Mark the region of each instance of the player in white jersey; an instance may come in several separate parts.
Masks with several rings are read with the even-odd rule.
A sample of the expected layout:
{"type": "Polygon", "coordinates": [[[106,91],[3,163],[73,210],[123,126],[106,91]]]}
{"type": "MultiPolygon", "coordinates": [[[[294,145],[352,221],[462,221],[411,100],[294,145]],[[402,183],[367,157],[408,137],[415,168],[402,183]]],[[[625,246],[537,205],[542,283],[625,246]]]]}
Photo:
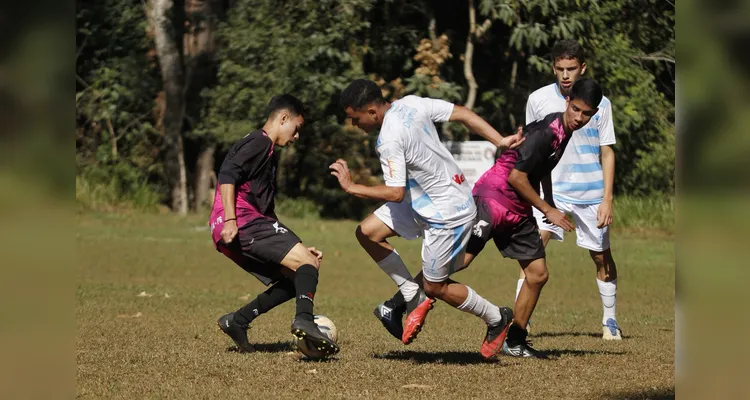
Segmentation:
{"type": "MultiPolygon", "coordinates": [[[[408,345],[419,333],[436,297],[455,307],[482,318],[489,327],[480,351],[486,359],[500,351],[513,315],[511,308],[495,306],[464,285],[449,279],[450,275],[462,266],[466,247],[474,224],[476,208],[470,187],[449,151],[441,144],[434,122],[460,121],[469,129],[503,149],[519,145],[523,140],[520,134],[504,138],[480,117],[467,108],[441,100],[409,96],[391,103],[384,99],[380,88],[370,80],[355,80],[341,94],[341,104],[354,125],[366,131],[381,130],[376,144],[386,185],[368,186],[352,183],[346,162],[340,159],[331,165],[332,173],[346,192],[354,196],[388,201],[359,225],[355,234],[361,245],[398,286],[407,304],[406,324],[402,328],[400,317],[390,325],[389,331],[408,345]],[[422,291],[387,238],[399,235],[409,240],[422,237],[422,270],[424,277],[422,291]]],[[[376,315],[387,316],[392,312],[381,305],[375,309],[376,315]]]]}
{"type": "MultiPolygon", "coordinates": [[[[615,307],[617,272],[610,248],[609,227],[613,218],[612,207],[615,157],[612,145],[616,143],[612,119],[612,109],[610,101],[604,96],[597,113],[588,124],[574,133],[559,163],[552,173],[552,197],[545,193],[545,199],[554,207],[573,216],[576,223],[576,234],[578,246],[588,250],[597,268],[597,283],[603,306],[602,330],[604,340],[622,340],[621,331],[615,317],[615,307]]],[[[556,43],[552,51],[552,59],[557,82],[534,91],[528,98],[526,110],[526,124],[543,119],[546,115],[565,110],[567,97],[574,83],[586,70],[584,51],[575,40],[563,40],[556,43]]],[[[544,220],[542,213],[535,208],[534,213],[541,231],[545,247],[550,239],[563,240],[563,229],[544,220]]],[[[523,284],[525,274],[521,270],[516,297],[523,284]]]]}

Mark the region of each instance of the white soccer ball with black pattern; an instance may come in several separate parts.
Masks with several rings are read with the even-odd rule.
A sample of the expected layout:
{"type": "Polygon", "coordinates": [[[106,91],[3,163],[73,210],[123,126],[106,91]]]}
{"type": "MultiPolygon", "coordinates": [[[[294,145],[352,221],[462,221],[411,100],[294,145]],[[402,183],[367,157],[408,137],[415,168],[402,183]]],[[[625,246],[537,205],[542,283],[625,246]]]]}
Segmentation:
{"type": "MultiPolygon", "coordinates": [[[[336,327],[332,320],[325,316],[321,315],[314,315],[314,321],[320,331],[329,338],[332,342],[337,343],[338,341],[338,332],[336,327]]],[[[307,340],[294,337],[298,351],[307,357],[313,359],[320,359],[325,357],[325,352],[316,349],[309,345],[307,340]]]]}

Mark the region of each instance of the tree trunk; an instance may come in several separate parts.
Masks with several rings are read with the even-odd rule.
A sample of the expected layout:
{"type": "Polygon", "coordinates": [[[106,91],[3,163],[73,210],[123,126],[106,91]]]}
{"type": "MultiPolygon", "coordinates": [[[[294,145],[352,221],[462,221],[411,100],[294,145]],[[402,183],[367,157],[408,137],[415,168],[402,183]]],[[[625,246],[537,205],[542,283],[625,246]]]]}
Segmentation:
{"type": "Polygon", "coordinates": [[[472,64],[474,47],[473,42],[476,31],[476,11],[473,0],[468,0],[469,10],[469,32],[467,36],[466,47],[464,58],[464,74],[469,87],[469,91],[466,99],[465,107],[472,109],[475,103],[478,87],[472,68],[472,64]]]}
{"type": "Polygon", "coordinates": [[[216,146],[212,144],[208,144],[201,150],[196,163],[195,202],[194,207],[195,211],[199,211],[209,206],[210,208],[213,194],[212,189],[213,180],[214,157],[216,146]]]}
{"type": "Polygon", "coordinates": [[[166,171],[172,197],[171,202],[172,210],[186,216],[188,209],[187,184],[183,145],[182,131],[185,109],[184,76],[181,48],[183,44],[182,33],[182,28],[184,21],[183,4],[177,4],[172,0],[150,0],[150,22],[152,26],[165,94],[165,110],[163,118],[163,125],[167,148],[166,171]]]}
{"type": "MultiPolygon", "coordinates": [[[[516,85],[517,75],[518,64],[517,60],[515,60],[512,65],[511,75],[510,82],[510,87],[513,93],[514,91],[516,85]]],[[[509,114],[509,118],[511,126],[515,129],[516,125],[516,120],[514,115],[512,111],[509,114]]]]}

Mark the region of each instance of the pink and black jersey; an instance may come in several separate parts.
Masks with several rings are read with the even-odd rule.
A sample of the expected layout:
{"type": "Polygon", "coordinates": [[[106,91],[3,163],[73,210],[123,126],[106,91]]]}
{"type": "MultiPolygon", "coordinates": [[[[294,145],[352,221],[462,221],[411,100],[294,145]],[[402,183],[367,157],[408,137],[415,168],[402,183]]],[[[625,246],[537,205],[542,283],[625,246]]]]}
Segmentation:
{"type": "Polygon", "coordinates": [[[504,151],[489,170],[484,173],[476,183],[473,189],[473,196],[493,199],[515,214],[528,216],[532,215],[532,207],[530,203],[522,198],[518,193],[508,182],[510,172],[514,169],[527,173],[529,181],[539,194],[541,180],[544,176],[548,175],[557,164],[562,156],[566,146],[570,139],[570,135],[566,135],[563,128],[562,113],[553,113],[540,120],[524,126],[524,136],[526,140],[516,149],[504,151]]]}
{"type": "Polygon", "coordinates": [[[222,239],[220,235],[223,225],[224,211],[219,187],[223,184],[234,184],[236,192],[236,214],[238,227],[242,227],[257,219],[265,217],[276,219],[275,213],[274,188],[275,173],[278,161],[273,156],[274,146],[272,141],[261,129],[247,135],[231,147],[221,166],[218,176],[218,182],[209,223],[215,243],[222,239]]]}

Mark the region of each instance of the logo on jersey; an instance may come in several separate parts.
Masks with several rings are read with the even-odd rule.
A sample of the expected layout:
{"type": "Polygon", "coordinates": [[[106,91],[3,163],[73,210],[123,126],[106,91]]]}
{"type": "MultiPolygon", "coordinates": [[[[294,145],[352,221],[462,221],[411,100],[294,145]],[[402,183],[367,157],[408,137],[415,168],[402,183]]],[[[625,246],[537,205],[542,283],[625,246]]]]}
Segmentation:
{"type": "Polygon", "coordinates": [[[465,182],[466,179],[465,178],[464,174],[455,174],[452,179],[454,181],[459,185],[465,182]]]}
{"type": "Polygon", "coordinates": [[[274,223],[273,226],[274,227],[276,232],[274,233],[287,233],[288,231],[286,228],[282,227],[279,226],[279,222],[278,221],[274,223]]]}
{"type": "Polygon", "coordinates": [[[481,238],[483,233],[483,228],[490,225],[487,221],[481,220],[475,224],[475,225],[473,229],[473,235],[481,238]]]}
{"type": "Polygon", "coordinates": [[[393,164],[391,160],[392,159],[387,159],[387,162],[389,170],[389,175],[392,179],[394,177],[393,170],[393,164]]]}

